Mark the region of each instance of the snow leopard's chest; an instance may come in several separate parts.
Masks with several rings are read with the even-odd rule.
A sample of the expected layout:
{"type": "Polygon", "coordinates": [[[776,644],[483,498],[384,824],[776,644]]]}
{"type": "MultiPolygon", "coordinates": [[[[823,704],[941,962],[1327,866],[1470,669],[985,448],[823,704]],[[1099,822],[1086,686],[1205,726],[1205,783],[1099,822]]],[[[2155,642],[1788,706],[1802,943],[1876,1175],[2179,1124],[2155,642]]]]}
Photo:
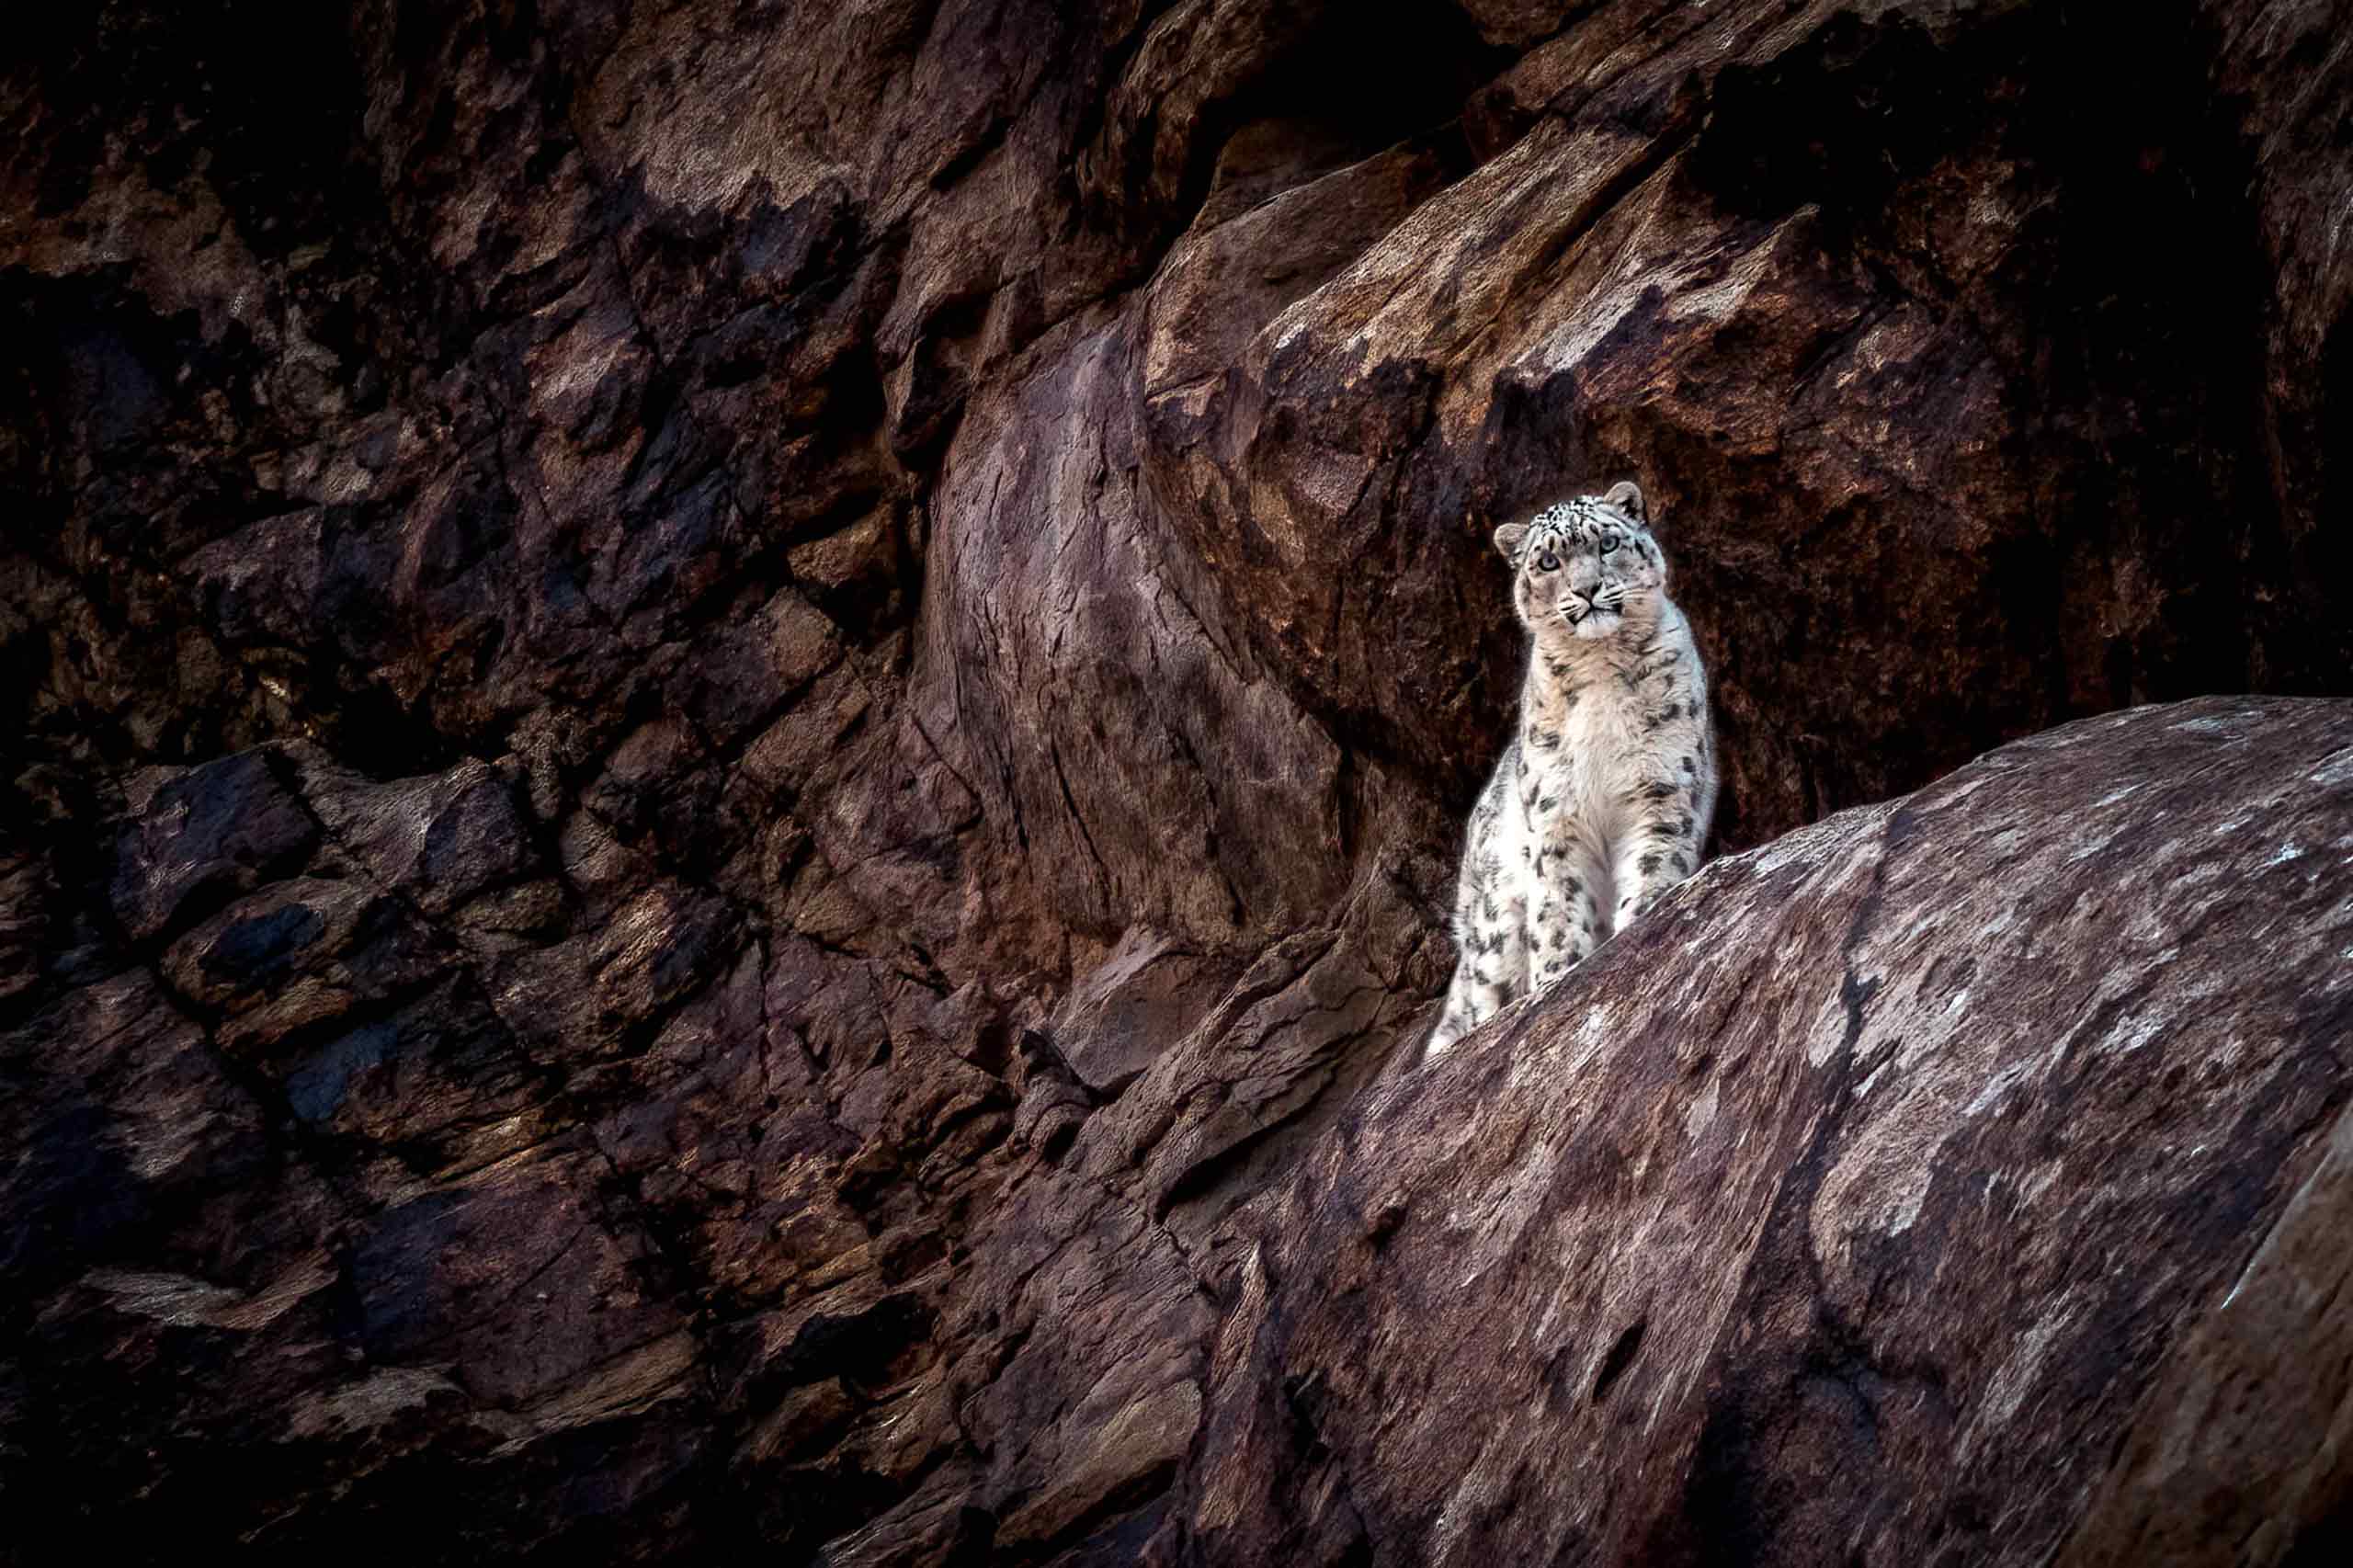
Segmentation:
{"type": "Polygon", "coordinates": [[[1658,775],[1665,727],[1659,717],[1666,707],[1665,700],[1620,687],[1583,693],[1555,725],[1530,725],[1522,734],[1522,791],[1533,827],[1574,821],[1605,836],[1614,835],[1630,819],[1644,781],[1658,775]],[[1545,744],[1557,733],[1558,744],[1545,744]]]}

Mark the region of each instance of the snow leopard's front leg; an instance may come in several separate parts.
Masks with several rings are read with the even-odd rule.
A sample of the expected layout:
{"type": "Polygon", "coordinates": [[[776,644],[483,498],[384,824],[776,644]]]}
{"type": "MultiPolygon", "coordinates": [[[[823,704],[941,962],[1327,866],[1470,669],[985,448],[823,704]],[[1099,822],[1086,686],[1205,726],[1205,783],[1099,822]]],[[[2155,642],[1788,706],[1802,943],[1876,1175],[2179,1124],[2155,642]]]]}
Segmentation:
{"type": "Polygon", "coordinates": [[[1437,1055],[1495,1015],[1519,994],[1519,988],[1503,976],[1525,967],[1525,945],[1518,933],[1496,924],[1458,938],[1462,948],[1440,1018],[1427,1045],[1426,1055],[1437,1055]]]}
{"type": "Polygon", "coordinates": [[[1617,846],[1612,875],[1619,897],[1613,926],[1620,930],[1652,906],[1662,894],[1689,876],[1697,867],[1713,792],[1699,779],[1688,778],[1678,780],[1655,779],[1638,790],[1636,824],[1617,846]]]}
{"type": "Polygon", "coordinates": [[[1572,830],[1563,828],[1550,834],[1535,862],[1537,890],[1529,926],[1533,991],[1540,995],[1597,948],[1603,933],[1592,861],[1572,830]]]}
{"type": "Polygon", "coordinates": [[[1502,801],[1508,797],[1510,769],[1507,765],[1473,814],[1460,873],[1454,926],[1458,960],[1440,1018],[1425,1048],[1425,1057],[1438,1054],[1499,1011],[1524,990],[1529,966],[1525,903],[1506,867],[1506,824],[1502,817],[1502,801]]]}
{"type": "MultiPolygon", "coordinates": [[[[1522,994],[1529,965],[1525,906],[1492,877],[1474,892],[1466,884],[1466,900],[1456,919],[1458,961],[1440,1020],[1430,1039],[1425,1054],[1435,1055],[1494,1016],[1522,994]]],[[[1485,869],[1492,873],[1496,869],[1492,859],[1485,869]]]]}

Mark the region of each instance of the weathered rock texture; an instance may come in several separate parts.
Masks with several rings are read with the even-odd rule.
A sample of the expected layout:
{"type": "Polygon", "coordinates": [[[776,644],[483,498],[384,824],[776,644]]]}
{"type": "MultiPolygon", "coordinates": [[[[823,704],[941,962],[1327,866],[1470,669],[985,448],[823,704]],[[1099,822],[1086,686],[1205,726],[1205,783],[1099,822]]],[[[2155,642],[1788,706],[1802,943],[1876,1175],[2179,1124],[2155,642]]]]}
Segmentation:
{"type": "Polygon", "coordinates": [[[1563,486],[1643,481],[1719,693],[1730,850],[1925,784],[1989,747],[2076,716],[2208,691],[2342,692],[2353,452],[2353,16],[2328,3],[189,3],[36,7],[0,65],[0,1478],[17,1552],[63,1523],[85,1555],[236,1542],[264,1556],[1092,1562],[1418,1554],[1544,1540],[1572,1558],[1949,1554],[2297,1549],[2342,1502],[2334,1462],[2245,1414],[2277,1393],[2291,1437],[2343,1420],[2341,1389],[2267,1356],[2305,1334],[2325,1367],[2342,1007],[2336,710],[2222,705],[2008,755],[1936,794],[1715,872],[1516,1037],[1385,1088],[1443,976],[1453,827],[1497,744],[1517,671],[1492,523],[1563,486]],[[1643,1030],[1567,1077],[1592,1008],[1643,1030]],[[2041,879],[1972,928],[2006,856],[2041,879]]]}
{"type": "Polygon", "coordinates": [[[1245,1216],[1241,1286],[1211,1361],[1208,1424],[1184,1483],[1187,1551],[1199,1562],[1817,1563],[2274,1562],[2342,1549],[2353,1528],[2347,1232],[2353,1219],[2353,703],[2203,702],[2086,721],[1999,750],[1909,798],[1846,812],[1706,869],[1540,1006],[1427,1071],[1391,1077],[1245,1216]]]}

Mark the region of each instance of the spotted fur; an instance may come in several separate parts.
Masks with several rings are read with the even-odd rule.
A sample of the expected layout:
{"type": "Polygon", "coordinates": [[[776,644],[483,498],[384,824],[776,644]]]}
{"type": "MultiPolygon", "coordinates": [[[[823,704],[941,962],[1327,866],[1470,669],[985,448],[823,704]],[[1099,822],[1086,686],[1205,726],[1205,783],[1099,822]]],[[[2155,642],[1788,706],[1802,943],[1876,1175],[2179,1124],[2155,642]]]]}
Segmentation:
{"type": "Polygon", "coordinates": [[[1495,544],[1514,568],[1514,604],[1531,643],[1515,735],[1470,818],[1454,920],[1459,965],[1427,1053],[1437,1054],[1514,1000],[1543,991],[1697,868],[1717,798],[1718,775],[1704,671],[1687,620],[1666,596],[1668,571],[1638,487],[1626,482],[1599,496],[1578,497],[1495,530],[1495,544]]]}

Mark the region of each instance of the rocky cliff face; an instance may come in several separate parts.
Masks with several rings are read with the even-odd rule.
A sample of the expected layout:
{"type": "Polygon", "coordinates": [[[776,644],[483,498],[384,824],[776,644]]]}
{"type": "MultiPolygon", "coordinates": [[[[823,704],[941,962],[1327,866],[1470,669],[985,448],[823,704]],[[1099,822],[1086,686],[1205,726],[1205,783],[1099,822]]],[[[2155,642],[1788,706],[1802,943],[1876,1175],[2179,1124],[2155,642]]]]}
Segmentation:
{"type": "Polygon", "coordinates": [[[2341,4],[1596,4],[496,3],[255,6],[51,7],[0,71],[0,642],[8,762],[0,826],[0,1477],[14,1513],[131,1553],[232,1540],[267,1555],[1062,1562],[2001,1559],[2288,1558],[2343,1508],[2332,1235],[2343,1178],[2346,710],[2263,700],[2151,711],[1998,753],[1923,795],[1848,816],[2064,719],[2205,691],[2342,692],[2353,442],[2352,64],[2341,4]],[[1552,1000],[1426,1076],[1396,1060],[1443,979],[1454,825],[1503,732],[1517,642],[1484,534],[1510,508],[1631,474],[1644,483],[1716,683],[1728,785],[1720,866],[1552,1000]]]}

